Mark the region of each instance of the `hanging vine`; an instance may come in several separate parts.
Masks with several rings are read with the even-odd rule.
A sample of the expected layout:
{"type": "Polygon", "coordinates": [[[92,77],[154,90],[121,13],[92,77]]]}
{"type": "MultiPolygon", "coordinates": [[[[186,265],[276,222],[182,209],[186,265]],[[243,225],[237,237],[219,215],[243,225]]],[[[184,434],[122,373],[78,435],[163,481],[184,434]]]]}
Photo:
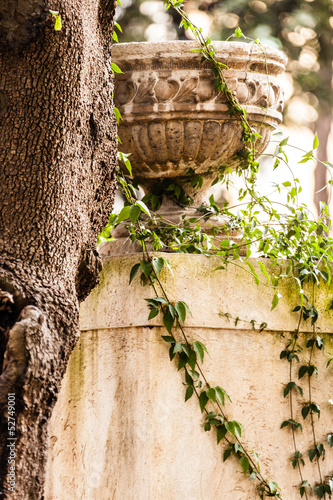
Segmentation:
{"type": "MultiPolygon", "coordinates": [[[[215,87],[226,96],[230,113],[241,122],[243,134],[243,150],[237,153],[238,163],[236,173],[244,179],[244,187],[238,191],[238,204],[233,207],[218,207],[212,195],[208,204],[197,207],[197,216],[184,216],[181,222],[175,223],[157,213],[163,194],[173,197],[183,207],[193,201],[184,193],[182,186],[175,183],[159,186],[159,190],[146,194],[142,201],[136,198],[137,181],[133,178],[129,154],[118,152],[121,168],[118,174],[118,183],[126,201],[119,214],[110,214],[109,221],[99,237],[98,243],[112,240],[112,231],[120,224],[125,225],[132,243],[137,242],[142,246],[142,259],[130,270],[130,284],[139,274],[142,285],[151,285],[155,296],[146,300],[149,310],[149,320],[161,314],[167,335],[161,337],[169,347],[169,360],[177,359],[177,370],[183,370],[186,388],[185,402],[195,395],[204,418],[204,431],[215,430],[217,443],[227,443],[222,460],[226,460],[232,455],[238,459],[245,476],[258,482],[258,493],[260,498],[270,497],[281,498],[283,494],[277,482],[263,477],[257,453],[247,449],[242,441],[243,425],[228,415],[225,402],[232,402],[224,387],[210,385],[204,372],[203,363],[207,348],[203,343],[189,338],[184,328],[187,315],[192,313],[184,300],[172,302],[159,275],[165,266],[173,273],[170,263],[163,257],[154,255],[153,251],[168,250],[186,253],[202,254],[221,260],[216,270],[236,266],[251,274],[257,284],[261,283],[272,290],[272,310],[276,307],[285,288],[295,287],[300,300],[292,312],[299,312],[298,324],[281,353],[280,358],[289,362],[289,379],[284,389],[284,396],[289,398],[290,418],[282,422],[281,427],[291,428],[293,452],[291,460],[292,468],[297,468],[300,480],[299,495],[307,499],[312,487],[304,477],[302,470],[307,455],[310,461],[316,463],[319,478],[313,488],[317,498],[331,498],[333,491],[333,478],[327,480],[323,477],[320,462],[325,459],[325,445],[317,441],[315,424],[320,415],[320,407],[312,398],[313,375],[317,375],[318,369],[314,362],[315,352],[324,353],[324,341],[315,329],[319,313],[315,306],[315,290],[323,282],[330,284],[333,255],[333,240],[329,235],[331,223],[327,206],[322,203],[319,218],[315,219],[304,204],[298,204],[298,195],[302,190],[300,181],[292,175],[292,181],[286,180],[275,187],[278,192],[285,191],[287,203],[275,203],[258,192],[256,185],[259,164],[256,160],[256,139],[260,136],[247,120],[247,114],[228,87],[224,75],[224,65],[215,59],[215,49],[210,39],[204,37],[201,30],[192,23],[178,0],[163,0],[167,9],[174,8],[182,18],[181,25],[187,30],[191,30],[198,42],[197,52],[209,63],[215,78],[215,87]],[[306,454],[297,447],[297,433],[304,429],[295,414],[295,397],[304,398],[301,413],[303,420],[309,419],[313,444],[306,454]],[[311,322],[313,331],[304,348],[298,343],[302,320],[311,322]],[[256,271],[249,259],[254,252],[264,257],[278,272],[268,272],[264,263],[259,259],[260,274],[256,271]],[[305,400],[303,388],[294,379],[295,366],[305,359],[298,370],[298,380],[307,377],[307,396],[305,400]],[[312,285],[312,301],[303,293],[306,282],[312,285]],[[242,239],[238,244],[230,237],[235,229],[242,234],[242,239]],[[201,222],[211,221],[209,233],[201,222]],[[221,213],[224,217],[224,223],[215,222],[221,213]]],[[[287,138],[278,141],[275,152],[271,155],[274,169],[283,163],[289,166],[287,148],[291,147],[287,138]]],[[[228,187],[231,183],[229,168],[222,167],[212,183],[220,182],[228,187]]],[[[300,164],[316,159],[314,152],[320,143],[315,135],[311,151],[304,151],[300,164]]],[[[202,186],[203,178],[189,170],[187,179],[194,188],[202,186]]],[[[327,445],[333,447],[333,434],[327,434],[327,445]]],[[[121,118],[119,110],[115,107],[115,115],[118,125],[121,118]]],[[[118,74],[122,70],[112,62],[112,70],[118,74]]],[[[263,320],[259,326],[260,332],[268,326],[263,320]]],[[[233,36],[242,37],[242,33],[238,27],[233,36]]],[[[219,313],[228,319],[232,319],[229,313],[219,313]]],[[[328,169],[333,167],[329,162],[323,162],[328,169]]],[[[331,355],[327,362],[327,369],[333,359],[331,355]]],[[[234,322],[244,321],[237,317],[234,322]]],[[[118,42],[116,33],[113,39],[118,42]]]]}

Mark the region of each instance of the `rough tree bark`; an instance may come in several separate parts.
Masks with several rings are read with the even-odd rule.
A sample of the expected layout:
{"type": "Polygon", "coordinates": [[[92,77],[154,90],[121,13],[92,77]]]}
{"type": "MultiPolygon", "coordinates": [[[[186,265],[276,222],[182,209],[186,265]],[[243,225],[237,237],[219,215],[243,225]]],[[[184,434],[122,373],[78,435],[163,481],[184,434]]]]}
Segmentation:
{"type": "Polygon", "coordinates": [[[42,499],[48,422],[70,354],[78,338],[78,304],[97,283],[101,264],[95,249],[97,235],[112,209],[116,175],[116,129],[112,109],[112,85],[110,53],[115,0],[0,0],[0,498],[42,499]],[[7,393],[16,393],[15,492],[10,492],[8,480],[9,465],[7,393]],[[57,33],[49,9],[60,11],[63,28],[57,33]]]}

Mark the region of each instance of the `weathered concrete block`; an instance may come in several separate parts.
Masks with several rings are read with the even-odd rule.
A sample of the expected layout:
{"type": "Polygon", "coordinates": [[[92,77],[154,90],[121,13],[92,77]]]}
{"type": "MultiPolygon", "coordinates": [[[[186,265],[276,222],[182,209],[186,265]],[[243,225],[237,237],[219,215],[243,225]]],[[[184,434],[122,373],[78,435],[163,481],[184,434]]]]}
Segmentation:
{"type": "MultiPolygon", "coordinates": [[[[101,283],[81,306],[81,340],[73,353],[52,420],[50,429],[46,500],[184,500],[255,500],[257,482],[246,479],[234,457],[223,463],[223,444],[217,445],[214,431],[204,432],[198,403],[194,395],[185,405],[184,400],[183,372],[177,372],[175,361],[169,362],[168,345],[160,338],[166,332],[159,316],[148,322],[148,310],[143,299],[153,297],[153,289],[140,286],[138,277],[129,287],[129,272],[141,255],[109,257],[104,263],[101,283]]],[[[289,363],[278,358],[286,342],[285,336],[297,327],[298,315],[290,312],[297,304],[296,294],[287,283],[277,308],[271,312],[272,291],[261,284],[258,288],[249,274],[231,265],[229,270],[213,271],[219,264],[218,259],[195,255],[163,254],[172,264],[174,277],[166,270],[162,270],[162,278],[170,299],[187,301],[193,313],[186,323],[186,332],[190,339],[202,341],[210,351],[204,362],[204,370],[211,384],[223,386],[233,400],[225,406],[228,417],[240,421],[246,429],[244,441],[248,449],[258,451],[263,475],[281,486],[288,500],[298,499],[297,486],[300,482],[296,471],[291,468],[290,459],[293,452],[291,430],[279,428],[283,420],[290,418],[289,405],[282,392],[289,379],[289,363]],[[240,322],[236,325],[218,314],[227,312],[248,321],[267,322],[269,327],[263,332],[253,331],[248,323],[240,322]]],[[[315,360],[319,370],[319,377],[313,380],[313,400],[320,404],[322,414],[320,420],[316,419],[317,441],[324,440],[331,429],[333,407],[328,401],[333,395],[332,367],[326,370],[324,355],[315,360]]],[[[331,290],[323,285],[316,297],[316,304],[321,311],[320,326],[328,351],[333,352],[331,290]]],[[[312,439],[309,420],[302,421],[299,402],[294,408],[303,425],[303,433],[297,435],[298,449],[306,455],[312,439]]],[[[307,461],[303,476],[313,483],[317,478],[317,467],[307,461]]],[[[332,450],[327,447],[327,459],[321,464],[324,475],[331,472],[332,450]]],[[[305,342],[312,329],[305,322],[302,326],[301,345],[305,342]]],[[[299,382],[306,389],[305,378],[299,382]]]]}

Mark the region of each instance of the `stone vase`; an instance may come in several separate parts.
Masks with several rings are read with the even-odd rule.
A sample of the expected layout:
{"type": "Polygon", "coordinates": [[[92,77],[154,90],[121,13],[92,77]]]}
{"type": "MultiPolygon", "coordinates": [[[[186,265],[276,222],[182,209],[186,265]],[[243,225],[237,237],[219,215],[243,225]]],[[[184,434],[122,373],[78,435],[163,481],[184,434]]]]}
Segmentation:
{"type": "MultiPolygon", "coordinates": [[[[236,154],[243,148],[242,127],[238,119],[230,114],[225,96],[214,88],[214,77],[208,63],[201,63],[201,55],[190,51],[198,47],[196,42],[189,41],[155,42],[117,44],[113,46],[112,59],[122,70],[123,74],[116,74],[115,103],[122,115],[119,131],[123,151],[131,154],[133,174],[138,177],[142,188],[148,191],[155,184],[167,179],[177,182],[193,198],[196,205],[205,201],[205,195],[219,168],[226,166],[237,168],[236,154]],[[190,171],[202,175],[205,181],[200,191],[191,189],[187,174],[190,171]]],[[[257,153],[262,153],[269,141],[272,130],[282,121],[283,93],[277,76],[285,70],[286,60],[285,54],[270,48],[263,49],[260,45],[234,42],[213,42],[216,58],[226,66],[224,73],[228,86],[245,110],[251,126],[261,135],[256,144],[257,153]]]]}

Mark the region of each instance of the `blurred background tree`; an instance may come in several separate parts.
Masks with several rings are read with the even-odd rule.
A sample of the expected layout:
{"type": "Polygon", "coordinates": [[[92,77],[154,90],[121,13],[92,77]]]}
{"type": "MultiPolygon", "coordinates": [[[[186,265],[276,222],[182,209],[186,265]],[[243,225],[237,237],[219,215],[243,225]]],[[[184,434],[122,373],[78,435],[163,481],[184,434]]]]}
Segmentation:
{"type": "MultiPolygon", "coordinates": [[[[333,50],[332,43],[333,13],[333,0],[227,0],[223,1],[207,0],[190,0],[183,5],[194,23],[202,27],[212,40],[225,40],[234,33],[236,27],[240,27],[245,35],[254,39],[259,38],[262,43],[284,50],[289,58],[288,72],[289,92],[284,121],[289,126],[306,126],[317,132],[319,139],[319,148],[316,155],[323,161],[328,161],[329,138],[331,129],[333,104],[332,77],[333,50]]],[[[180,17],[170,8],[167,12],[161,0],[123,0],[122,7],[118,9],[117,15],[124,32],[119,41],[170,40],[191,38],[191,34],[179,28],[180,17]]],[[[328,190],[323,188],[327,181],[327,170],[323,165],[318,163],[314,172],[314,201],[318,210],[320,201],[328,202],[328,190]]]]}

